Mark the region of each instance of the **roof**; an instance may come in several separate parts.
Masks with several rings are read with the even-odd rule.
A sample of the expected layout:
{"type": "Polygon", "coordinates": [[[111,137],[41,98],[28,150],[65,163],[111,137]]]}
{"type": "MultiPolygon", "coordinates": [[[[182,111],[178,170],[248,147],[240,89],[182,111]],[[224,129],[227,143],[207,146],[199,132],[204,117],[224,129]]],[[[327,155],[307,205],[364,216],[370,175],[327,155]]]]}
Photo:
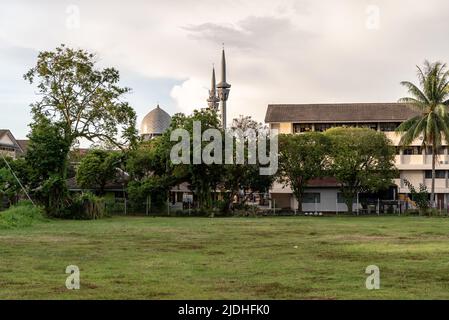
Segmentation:
{"type": "Polygon", "coordinates": [[[324,178],[320,178],[312,179],[308,181],[307,186],[308,188],[319,187],[339,187],[340,185],[337,179],[333,177],[326,177],[324,178]]]}
{"type": "Polygon", "coordinates": [[[347,104],[274,104],[268,105],[265,120],[266,123],[281,122],[296,122],[300,123],[313,122],[319,123],[320,122],[389,122],[404,121],[418,114],[404,104],[396,103],[349,103],[347,104]]]}
{"type": "Polygon", "coordinates": [[[17,140],[17,142],[21,148],[23,153],[26,153],[28,149],[29,141],[30,140],[17,140]]]}
{"type": "Polygon", "coordinates": [[[8,143],[7,144],[3,143],[0,140],[0,145],[9,147],[13,147],[18,152],[23,152],[22,146],[21,146],[15,138],[10,130],[6,129],[0,129],[0,139],[6,135],[7,135],[12,144],[12,145],[8,143]]]}
{"type": "Polygon", "coordinates": [[[155,109],[151,110],[144,118],[142,121],[141,126],[140,135],[148,134],[161,134],[165,132],[169,127],[171,122],[171,118],[169,114],[162,109],[158,105],[155,109]]]}

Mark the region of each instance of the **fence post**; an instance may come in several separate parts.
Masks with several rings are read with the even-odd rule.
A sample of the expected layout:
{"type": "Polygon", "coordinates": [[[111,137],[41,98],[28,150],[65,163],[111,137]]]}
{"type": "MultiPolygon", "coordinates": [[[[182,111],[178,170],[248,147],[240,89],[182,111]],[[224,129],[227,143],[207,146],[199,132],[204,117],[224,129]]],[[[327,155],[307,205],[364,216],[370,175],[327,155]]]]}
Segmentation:
{"type": "Polygon", "coordinates": [[[146,201],[146,216],[150,215],[149,214],[149,201],[148,196],[147,194],[146,201]]]}
{"type": "Polygon", "coordinates": [[[338,195],[337,193],[336,204],[336,214],[338,217],[338,195]]]}

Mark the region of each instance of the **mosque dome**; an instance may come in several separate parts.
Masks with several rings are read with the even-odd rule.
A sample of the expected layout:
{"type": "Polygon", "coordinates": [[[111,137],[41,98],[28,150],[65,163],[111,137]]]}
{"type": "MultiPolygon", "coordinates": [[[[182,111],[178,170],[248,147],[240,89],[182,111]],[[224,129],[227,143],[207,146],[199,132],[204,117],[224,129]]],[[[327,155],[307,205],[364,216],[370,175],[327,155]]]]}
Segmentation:
{"type": "Polygon", "coordinates": [[[157,107],[149,112],[142,121],[140,129],[140,134],[146,136],[151,136],[160,135],[164,133],[169,127],[171,122],[171,118],[169,114],[162,109],[157,104],[157,107]]]}

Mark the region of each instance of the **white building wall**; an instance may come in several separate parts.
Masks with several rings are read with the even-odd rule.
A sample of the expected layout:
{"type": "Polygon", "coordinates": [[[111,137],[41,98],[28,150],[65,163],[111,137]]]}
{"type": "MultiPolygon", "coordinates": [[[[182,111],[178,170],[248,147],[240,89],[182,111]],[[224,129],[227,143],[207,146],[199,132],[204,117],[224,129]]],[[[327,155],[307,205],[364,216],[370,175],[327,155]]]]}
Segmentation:
{"type": "MultiPolygon", "coordinates": [[[[311,188],[306,190],[306,193],[320,193],[320,203],[314,204],[316,203],[303,203],[303,212],[338,212],[347,212],[347,205],[340,203],[337,204],[338,188],[311,188]]],[[[296,198],[292,197],[292,208],[297,210],[298,206],[298,202],[296,198]]],[[[353,205],[353,210],[356,210],[356,204],[353,205]]]]}

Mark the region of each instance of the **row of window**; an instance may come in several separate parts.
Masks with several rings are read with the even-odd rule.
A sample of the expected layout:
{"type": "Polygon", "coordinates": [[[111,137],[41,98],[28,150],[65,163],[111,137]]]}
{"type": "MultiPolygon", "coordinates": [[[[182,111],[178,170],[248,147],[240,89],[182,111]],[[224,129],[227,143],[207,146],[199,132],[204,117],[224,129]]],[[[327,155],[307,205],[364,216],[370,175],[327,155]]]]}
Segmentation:
{"type": "MultiPolygon", "coordinates": [[[[313,203],[319,204],[321,201],[320,193],[304,193],[302,203],[307,204],[315,204],[313,203]]],[[[345,200],[342,193],[337,193],[337,202],[340,204],[344,204],[345,202],[345,200]]],[[[356,203],[356,199],[353,199],[353,202],[356,203]]]]}
{"type": "Polygon", "coordinates": [[[375,123],[321,123],[317,124],[293,124],[293,133],[300,133],[313,131],[322,132],[334,127],[350,127],[369,128],[375,130],[379,130],[385,132],[391,131],[395,131],[400,124],[401,123],[379,123],[381,124],[375,123]]]}
{"type": "Polygon", "coordinates": [[[4,151],[13,152],[16,150],[14,148],[6,147],[0,147],[0,151],[4,151]]]}
{"type": "MultiPolygon", "coordinates": [[[[419,146],[416,146],[412,147],[407,147],[402,149],[403,151],[403,155],[421,155],[424,150],[426,155],[432,155],[433,151],[431,147],[427,147],[427,148],[419,146]]],[[[440,147],[437,151],[436,155],[437,154],[442,155],[446,154],[448,148],[446,147],[440,147]]],[[[400,155],[400,152],[401,148],[397,147],[396,148],[396,154],[400,155]]]]}
{"type": "MultiPolygon", "coordinates": [[[[448,171],[444,170],[436,170],[435,175],[436,179],[445,179],[447,175],[448,171]]],[[[432,171],[430,170],[426,170],[425,173],[425,178],[427,179],[431,179],[432,177],[432,171]]]]}

